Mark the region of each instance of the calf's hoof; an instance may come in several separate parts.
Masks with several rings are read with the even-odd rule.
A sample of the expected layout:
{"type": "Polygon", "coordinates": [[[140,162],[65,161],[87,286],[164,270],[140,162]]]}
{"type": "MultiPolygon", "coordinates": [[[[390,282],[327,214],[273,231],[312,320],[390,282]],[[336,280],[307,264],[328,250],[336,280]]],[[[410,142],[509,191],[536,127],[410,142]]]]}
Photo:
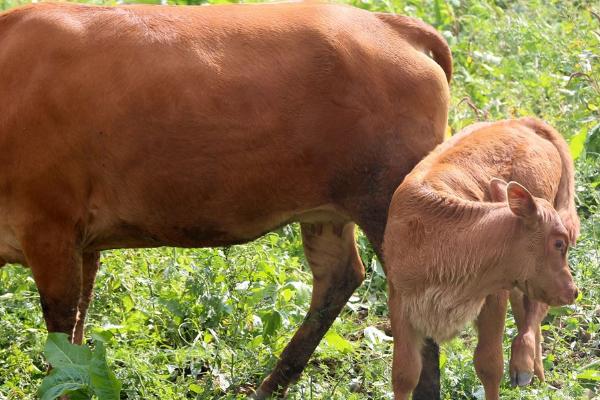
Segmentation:
{"type": "Polygon", "coordinates": [[[519,386],[526,386],[530,384],[533,378],[534,374],[531,372],[519,372],[513,371],[515,372],[511,372],[511,385],[512,387],[519,386]]]}
{"type": "Polygon", "coordinates": [[[535,351],[536,347],[535,338],[532,334],[524,334],[516,337],[513,341],[511,348],[511,358],[509,364],[509,371],[511,383],[512,386],[525,386],[529,384],[534,376],[535,358],[535,351]]]}

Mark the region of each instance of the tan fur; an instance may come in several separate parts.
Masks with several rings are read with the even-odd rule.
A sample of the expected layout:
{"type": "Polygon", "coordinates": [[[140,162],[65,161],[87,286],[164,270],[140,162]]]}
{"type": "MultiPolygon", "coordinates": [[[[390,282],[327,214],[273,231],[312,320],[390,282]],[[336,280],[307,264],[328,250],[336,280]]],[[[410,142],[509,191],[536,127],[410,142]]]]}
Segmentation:
{"type": "MultiPolygon", "coordinates": [[[[291,341],[274,370],[258,391],[259,398],[284,389],[300,374],[312,352],[365,274],[354,244],[354,222],[361,226],[380,255],[388,207],[394,190],[411,168],[442,140],[447,120],[451,58],[447,43],[430,27],[411,18],[377,15],[348,6],[296,4],[189,7],[96,7],[73,4],[37,4],[0,14],[0,212],[0,258],[30,266],[40,294],[48,330],[70,333],[77,342],[83,338],[83,319],[91,294],[100,249],[172,245],[186,247],[217,246],[246,242],[291,221],[301,221],[306,251],[316,281],[308,317],[291,341]]],[[[438,365],[433,361],[428,365],[434,375],[438,365]]]]}
{"type": "MultiPolygon", "coordinates": [[[[387,264],[390,289],[390,308],[395,341],[394,384],[397,399],[405,399],[414,387],[416,373],[410,361],[421,337],[430,336],[439,341],[449,340],[467,323],[476,319],[488,296],[517,287],[533,299],[552,304],[565,304],[573,301],[577,293],[567,266],[565,254],[555,249],[556,241],[563,240],[565,250],[578,224],[573,201],[573,162],[565,156],[566,143],[551,127],[539,120],[527,118],[481,124],[465,130],[441,145],[416,166],[395,192],[390,209],[384,242],[384,258],[387,264]],[[502,184],[506,193],[502,202],[493,202],[492,193],[499,190],[494,178],[522,183],[529,191],[516,183],[502,184]],[[563,221],[553,206],[559,207],[560,216],[569,215],[563,221]],[[417,225],[418,244],[413,236],[417,225]]],[[[498,384],[500,367],[491,370],[481,369],[480,377],[488,377],[498,384]]],[[[489,340],[495,351],[480,350],[478,354],[490,357],[502,348],[497,340],[489,340]]],[[[497,399],[497,391],[486,384],[487,399],[497,399]]],[[[494,322],[496,331],[504,323],[494,322]]],[[[493,362],[502,361],[495,354],[493,362]]],[[[486,333],[498,337],[494,330],[486,333]]],[[[487,319],[499,321],[491,315],[487,319]]]]}

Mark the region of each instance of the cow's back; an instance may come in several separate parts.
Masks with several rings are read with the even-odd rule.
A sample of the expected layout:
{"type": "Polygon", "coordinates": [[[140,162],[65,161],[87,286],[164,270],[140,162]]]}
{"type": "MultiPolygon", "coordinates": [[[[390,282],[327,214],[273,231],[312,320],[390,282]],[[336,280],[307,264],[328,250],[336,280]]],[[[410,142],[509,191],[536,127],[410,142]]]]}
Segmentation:
{"type": "Polygon", "coordinates": [[[73,5],[38,5],[6,14],[0,18],[0,110],[0,160],[5,168],[0,181],[3,197],[0,204],[11,226],[27,224],[32,214],[50,214],[83,227],[86,244],[96,248],[163,244],[192,245],[223,244],[250,239],[285,222],[319,211],[349,214],[347,204],[366,201],[369,196],[388,196],[376,183],[395,173],[397,181],[441,139],[445,123],[448,94],[443,70],[373,14],[343,6],[290,4],[186,8],[182,7],[136,7],[108,8],[73,5]]]}

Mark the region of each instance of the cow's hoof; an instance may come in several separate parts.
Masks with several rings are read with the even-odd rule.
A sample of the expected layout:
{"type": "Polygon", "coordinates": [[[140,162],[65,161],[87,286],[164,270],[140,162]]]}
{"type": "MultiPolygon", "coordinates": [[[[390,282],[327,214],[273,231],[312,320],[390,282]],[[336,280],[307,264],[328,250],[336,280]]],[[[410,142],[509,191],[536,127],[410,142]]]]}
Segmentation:
{"type": "Polygon", "coordinates": [[[285,399],[287,396],[288,388],[282,389],[276,392],[268,392],[262,389],[262,384],[254,393],[248,396],[248,399],[256,400],[277,399],[285,399]]]}
{"type": "Polygon", "coordinates": [[[516,386],[526,386],[530,384],[533,378],[534,374],[531,372],[515,372],[511,373],[511,386],[515,387],[516,386]]]}

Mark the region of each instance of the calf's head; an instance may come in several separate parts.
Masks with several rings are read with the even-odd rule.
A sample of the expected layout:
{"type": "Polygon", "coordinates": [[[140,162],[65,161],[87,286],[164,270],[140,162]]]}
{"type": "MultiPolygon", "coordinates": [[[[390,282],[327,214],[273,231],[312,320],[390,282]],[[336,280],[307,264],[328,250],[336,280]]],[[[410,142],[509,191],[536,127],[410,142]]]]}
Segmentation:
{"type": "Polygon", "coordinates": [[[517,218],[517,234],[509,240],[507,260],[518,265],[507,266],[507,271],[515,271],[514,284],[531,298],[556,306],[561,305],[572,304],[576,299],[578,292],[569,269],[567,258],[567,253],[569,245],[569,234],[557,212],[549,202],[540,198],[534,198],[527,189],[515,182],[506,183],[494,178],[490,183],[490,192],[493,201],[505,201],[513,216],[517,218]]]}

